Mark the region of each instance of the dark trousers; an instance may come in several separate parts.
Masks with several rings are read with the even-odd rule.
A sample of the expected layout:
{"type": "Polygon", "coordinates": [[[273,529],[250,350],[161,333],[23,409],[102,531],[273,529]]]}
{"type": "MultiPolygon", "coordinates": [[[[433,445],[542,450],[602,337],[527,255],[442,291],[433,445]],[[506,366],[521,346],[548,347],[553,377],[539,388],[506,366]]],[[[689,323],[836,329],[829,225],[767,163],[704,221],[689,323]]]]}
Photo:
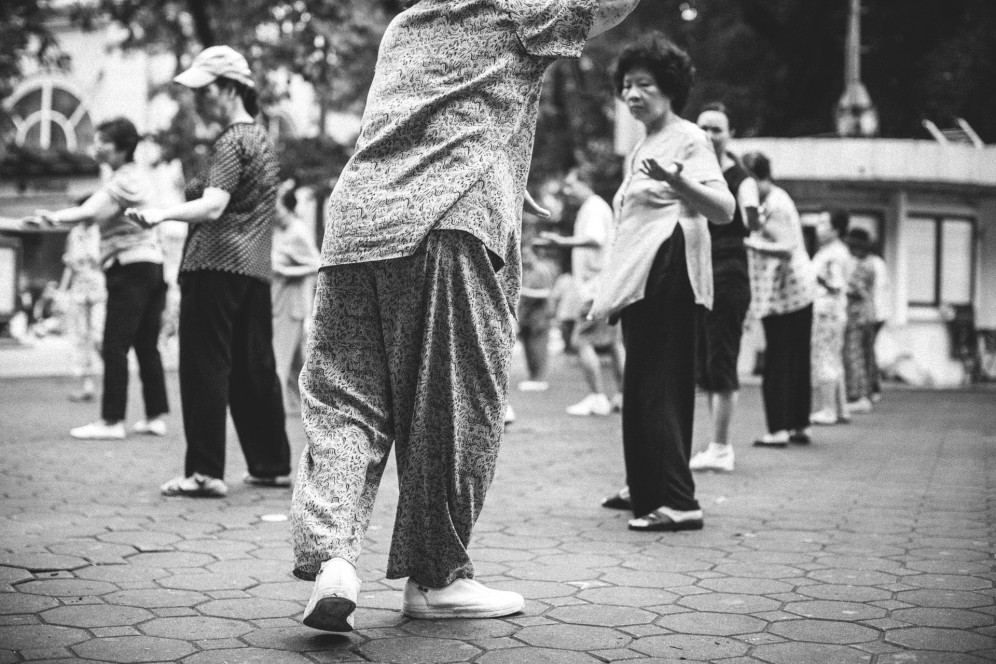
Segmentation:
{"type": "Polygon", "coordinates": [[[784,430],[799,430],[808,428],[811,404],[811,334],[813,318],[813,306],[809,305],[802,309],[791,313],[767,316],[762,319],[766,340],[765,362],[762,380],[762,390],[768,429],[772,433],[784,430]]]}
{"type": "Polygon", "coordinates": [[[199,473],[218,478],[224,477],[226,438],[226,414],[229,407],[250,474],[261,477],[284,475],[290,473],[290,455],[281,390],[277,376],[272,345],[272,317],[269,285],[249,276],[205,270],[181,274],[180,347],[179,367],[183,418],[187,445],[185,475],[199,473]]]}
{"type": "Polygon", "coordinates": [[[527,324],[520,324],[519,336],[523,344],[529,379],[540,381],[546,380],[547,369],[548,365],[550,325],[549,321],[545,322],[534,322],[527,324]]]}
{"type": "Polygon", "coordinates": [[[135,349],[142,387],[146,418],[151,418],[164,414],[169,410],[162,362],[158,347],[161,318],[165,305],[167,286],[163,278],[163,265],[155,263],[140,262],[124,265],[115,263],[105,272],[108,297],[101,355],[104,365],[104,372],[101,417],[108,422],[117,422],[125,419],[129,376],[128,353],[131,348],[135,349]]]}
{"type": "Polygon", "coordinates": [[[663,506],[682,511],[700,509],[694,495],[694,482],[689,466],[692,443],[695,395],[695,354],[697,309],[687,270],[683,235],[679,226],[672,237],[662,245],[652,265],[645,298],[625,308],[621,316],[626,357],[624,375],[622,424],[625,465],[634,514],[639,517],[663,506]]]}

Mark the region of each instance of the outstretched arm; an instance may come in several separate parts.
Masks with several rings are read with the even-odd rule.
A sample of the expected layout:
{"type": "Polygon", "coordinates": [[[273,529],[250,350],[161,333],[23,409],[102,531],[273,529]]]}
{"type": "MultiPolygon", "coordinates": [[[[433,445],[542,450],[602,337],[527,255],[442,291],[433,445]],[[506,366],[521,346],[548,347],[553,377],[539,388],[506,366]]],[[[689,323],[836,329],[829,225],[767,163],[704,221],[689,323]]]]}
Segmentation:
{"type": "Polygon", "coordinates": [[[605,32],[619,24],[628,15],[636,8],[640,0],[599,0],[598,7],[595,12],[595,19],[588,37],[594,37],[605,32]]]}

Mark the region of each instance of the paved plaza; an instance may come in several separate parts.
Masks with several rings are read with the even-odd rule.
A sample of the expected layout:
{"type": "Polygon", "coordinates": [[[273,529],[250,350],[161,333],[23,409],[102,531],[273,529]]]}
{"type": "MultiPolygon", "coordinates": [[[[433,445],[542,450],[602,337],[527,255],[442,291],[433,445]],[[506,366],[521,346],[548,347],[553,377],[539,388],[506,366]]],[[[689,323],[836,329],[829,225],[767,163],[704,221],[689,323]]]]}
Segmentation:
{"type": "MultiPolygon", "coordinates": [[[[698,533],[645,534],[626,531],[627,514],[599,508],[600,499],[622,483],[619,416],[571,419],[562,409],[583,396],[579,374],[568,358],[557,357],[549,393],[511,395],[519,420],[509,428],[496,477],[471,548],[480,581],[527,597],[525,612],[503,620],[412,621],[399,615],[403,582],[384,579],[397,490],[393,467],[388,470],[361,561],[361,590],[355,632],[343,636],[312,631],[299,622],[312,585],[292,579],[288,524],[290,491],[241,484],[245,467],[234,435],[230,435],[226,500],[161,498],[157,485],[182,470],[183,443],[176,375],[169,374],[173,413],[167,438],[132,437],[123,442],[70,441],[67,430],[96,417],[97,405],[68,403],[69,380],[43,377],[0,379],[0,664],[25,661],[180,662],[187,664],[345,662],[476,662],[480,664],[576,664],[625,661],[802,664],[966,664],[996,661],[996,501],[996,391],[929,392],[891,389],[876,413],[856,417],[852,425],[817,429],[814,444],[777,450],[752,448],[746,443],[763,428],[758,387],[746,387],[737,423],[737,472],[696,476],[707,527],[698,533]]],[[[297,459],[305,438],[296,416],[287,422],[297,459]]],[[[140,391],[132,384],[130,420],[140,415],[140,391]]],[[[704,401],[699,402],[696,438],[706,437],[704,401]]]]}

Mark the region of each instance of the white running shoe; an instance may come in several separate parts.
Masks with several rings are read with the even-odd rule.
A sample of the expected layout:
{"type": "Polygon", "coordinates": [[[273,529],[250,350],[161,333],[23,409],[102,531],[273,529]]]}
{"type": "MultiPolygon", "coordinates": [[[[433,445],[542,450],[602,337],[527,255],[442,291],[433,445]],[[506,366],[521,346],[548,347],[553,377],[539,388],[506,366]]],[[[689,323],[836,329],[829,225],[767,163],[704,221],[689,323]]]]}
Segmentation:
{"type": "Polygon", "coordinates": [[[101,420],[96,421],[70,430],[70,436],[77,439],[102,440],[122,440],[126,438],[125,425],[121,422],[111,424],[101,420]]]}
{"type": "Polygon", "coordinates": [[[220,498],[227,495],[228,487],[222,479],[204,475],[195,472],[190,476],[178,476],[165,483],[161,487],[161,494],[167,496],[183,496],[201,498],[220,498]]]}
{"type": "Polygon", "coordinates": [[[734,468],[734,459],[735,457],[732,445],[723,445],[715,443],[709,443],[706,449],[695,454],[691,459],[689,463],[690,469],[694,471],[710,470],[728,472],[733,472],[734,468]]]}
{"type": "Polygon", "coordinates": [[[157,417],[152,419],[142,419],[138,421],[133,425],[132,430],[134,433],[152,435],[161,437],[166,435],[166,423],[165,418],[157,417]]]}
{"type": "Polygon", "coordinates": [[[543,392],[549,390],[549,384],[547,381],[531,380],[526,380],[518,383],[518,390],[522,392],[543,392]]]}
{"type": "Polygon", "coordinates": [[[567,407],[566,412],[573,416],[606,416],[612,414],[612,405],[607,396],[601,393],[594,393],[587,396],[579,402],[571,406],[567,407]]]}
{"type": "Polygon", "coordinates": [[[524,598],[516,592],[489,589],[475,580],[461,578],[440,589],[433,589],[422,586],[409,579],[406,584],[403,596],[402,613],[407,616],[419,619],[476,618],[487,618],[507,616],[521,611],[524,607],[524,598]]]}
{"type": "Polygon", "coordinates": [[[815,412],[810,415],[810,423],[816,425],[832,425],[837,424],[838,419],[834,411],[828,408],[815,412]]]}
{"type": "Polygon", "coordinates": [[[855,401],[847,403],[847,409],[850,414],[859,413],[857,414],[871,413],[873,406],[871,401],[868,397],[864,397],[855,401]]]}
{"type": "Polygon", "coordinates": [[[352,564],[341,558],[334,558],[323,563],[321,570],[315,581],[313,592],[303,615],[302,621],[306,626],[316,629],[334,632],[348,632],[354,629],[354,612],[361,583],[352,564]]]}

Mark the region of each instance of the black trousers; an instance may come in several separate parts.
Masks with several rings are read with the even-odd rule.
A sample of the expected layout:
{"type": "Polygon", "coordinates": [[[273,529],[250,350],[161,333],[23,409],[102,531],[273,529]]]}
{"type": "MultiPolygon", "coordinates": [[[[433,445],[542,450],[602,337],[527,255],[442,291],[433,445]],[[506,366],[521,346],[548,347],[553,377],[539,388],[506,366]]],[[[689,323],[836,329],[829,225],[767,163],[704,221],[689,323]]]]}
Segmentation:
{"type": "Polygon", "coordinates": [[[695,356],[697,309],[687,270],[684,237],[678,226],[672,237],[661,246],[652,265],[645,298],[625,308],[621,316],[626,357],[624,375],[622,424],[625,464],[634,515],[640,517],[662,506],[684,511],[700,509],[694,496],[695,486],[689,466],[692,444],[695,397],[695,356]]]}
{"type": "Polygon", "coordinates": [[[218,478],[224,477],[226,441],[226,415],[229,407],[250,474],[264,478],[290,473],[290,455],[281,390],[276,372],[272,341],[272,317],[269,285],[252,277],[217,271],[204,270],[181,273],[180,342],[179,368],[183,418],[187,445],[185,472],[188,476],[195,472],[218,478]]]}
{"type": "Polygon", "coordinates": [[[802,309],[791,313],[767,316],[762,319],[766,340],[765,362],[762,378],[762,391],[768,428],[770,433],[808,428],[811,404],[811,334],[813,318],[813,306],[809,305],[802,309]]]}
{"type": "Polygon", "coordinates": [[[101,418],[113,423],[125,419],[129,378],[128,353],[131,348],[135,349],[142,387],[146,418],[152,418],[169,412],[163,367],[158,345],[162,313],[165,307],[167,287],[163,277],[163,265],[150,262],[139,262],[125,265],[114,263],[105,273],[108,296],[101,354],[104,365],[104,373],[101,418]]]}

